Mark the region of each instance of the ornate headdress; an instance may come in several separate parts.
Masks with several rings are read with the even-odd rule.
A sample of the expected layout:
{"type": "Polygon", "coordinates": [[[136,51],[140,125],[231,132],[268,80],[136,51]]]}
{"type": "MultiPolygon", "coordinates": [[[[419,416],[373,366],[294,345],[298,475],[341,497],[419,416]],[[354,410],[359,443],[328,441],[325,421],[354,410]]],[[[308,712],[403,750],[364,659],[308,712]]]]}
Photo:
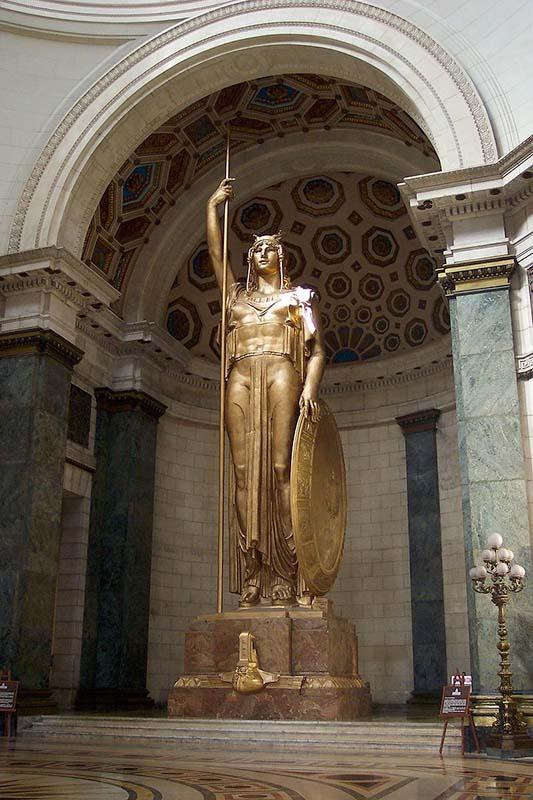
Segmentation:
{"type": "Polygon", "coordinates": [[[285,274],[284,265],[284,251],[281,239],[282,234],[280,230],[277,234],[260,236],[254,235],[254,241],[252,245],[249,249],[247,259],[248,267],[246,285],[246,290],[249,292],[257,288],[257,276],[253,261],[253,256],[259,243],[263,241],[268,241],[272,242],[276,249],[278,254],[281,284],[281,289],[291,288],[292,285],[289,276],[285,274]]]}

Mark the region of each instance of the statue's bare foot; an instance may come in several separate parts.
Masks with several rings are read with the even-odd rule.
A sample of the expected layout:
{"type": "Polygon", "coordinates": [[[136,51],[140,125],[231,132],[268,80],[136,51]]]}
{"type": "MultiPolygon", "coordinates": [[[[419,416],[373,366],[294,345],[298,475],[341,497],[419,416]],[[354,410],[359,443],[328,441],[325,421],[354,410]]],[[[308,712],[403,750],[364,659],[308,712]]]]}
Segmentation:
{"type": "Polygon", "coordinates": [[[258,604],[260,600],[260,590],[258,586],[248,584],[244,587],[239,603],[239,607],[247,607],[254,606],[258,604]]]}
{"type": "Polygon", "coordinates": [[[312,595],[305,593],[297,596],[297,602],[299,606],[306,607],[310,607],[312,604],[314,599],[312,595]]]}
{"type": "Polygon", "coordinates": [[[272,604],[282,606],[295,604],[295,595],[294,588],[291,582],[283,579],[278,579],[274,585],[272,591],[272,604]]]}

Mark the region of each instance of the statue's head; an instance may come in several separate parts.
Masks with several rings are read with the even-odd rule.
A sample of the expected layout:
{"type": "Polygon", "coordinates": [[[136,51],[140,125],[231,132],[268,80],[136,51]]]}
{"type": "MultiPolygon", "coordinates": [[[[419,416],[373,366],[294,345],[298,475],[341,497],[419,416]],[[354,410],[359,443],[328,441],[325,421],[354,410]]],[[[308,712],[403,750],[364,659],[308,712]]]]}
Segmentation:
{"type": "Polygon", "coordinates": [[[248,252],[248,266],[247,283],[246,287],[249,292],[257,287],[257,280],[259,275],[264,274],[272,274],[272,272],[279,272],[281,281],[281,288],[290,288],[291,284],[290,279],[285,273],[284,268],[284,252],[281,240],[281,232],[274,235],[254,236],[254,241],[248,252]]]}

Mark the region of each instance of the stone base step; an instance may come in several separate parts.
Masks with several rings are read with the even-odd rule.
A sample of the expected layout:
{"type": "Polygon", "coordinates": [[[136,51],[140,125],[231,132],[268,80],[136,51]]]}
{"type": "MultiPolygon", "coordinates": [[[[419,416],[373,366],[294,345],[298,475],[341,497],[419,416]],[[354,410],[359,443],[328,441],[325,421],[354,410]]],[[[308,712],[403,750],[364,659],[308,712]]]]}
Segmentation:
{"type": "MultiPolygon", "coordinates": [[[[322,722],[192,719],[169,719],[165,718],[66,715],[25,718],[22,735],[26,738],[66,739],[79,742],[96,741],[128,742],[134,744],[168,745],[189,742],[217,746],[263,744],[301,747],[308,745],[326,748],[394,751],[410,750],[438,752],[443,727],[440,723],[422,722],[369,720],[349,722],[322,722]]],[[[460,752],[460,729],[458,725],[449,725],[446,737],[445,752],[450,753],[460,752]]]]}

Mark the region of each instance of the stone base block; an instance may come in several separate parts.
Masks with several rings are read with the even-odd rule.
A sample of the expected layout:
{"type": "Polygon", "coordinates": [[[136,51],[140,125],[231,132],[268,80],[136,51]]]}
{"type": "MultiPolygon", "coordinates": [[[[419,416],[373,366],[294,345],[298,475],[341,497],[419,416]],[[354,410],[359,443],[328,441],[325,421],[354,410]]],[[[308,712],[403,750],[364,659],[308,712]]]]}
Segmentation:
{"type": "Polygon", "coordinates": [[[330,678],[319,681],[303,677],[291,682],[289,676],[281,676],[279,683],[267,685],[260,693],[243,695],[238,693],[229,685],[204,676],[181,678],[170,692],[168,702],[168,717],[283,720],[315,720],[346,721],[369,716],[371,712],[371,698],[369,686],[361,681],[359,686],[355,680],[330,678]]]}
{"type": "Polygon", "coordinates": [[[371,711],[370,686],[358,676],[357,643],[354,626],[346,620],[334,615],[330,603],[318,609],[276,609],[263,607],[200,617],[193,622],[186,636],[185,669],[187,674],[179,678],[169,695],[168,708],[170,717],[255,719],[350,720],[368,716],[371,711]],[[227,678],[236,667],[239,656],[239,633],[248,632],[253,635],[260,669],[275,674],[276,679],[255,694],[244,694],[237,692],[227,678]]]}

